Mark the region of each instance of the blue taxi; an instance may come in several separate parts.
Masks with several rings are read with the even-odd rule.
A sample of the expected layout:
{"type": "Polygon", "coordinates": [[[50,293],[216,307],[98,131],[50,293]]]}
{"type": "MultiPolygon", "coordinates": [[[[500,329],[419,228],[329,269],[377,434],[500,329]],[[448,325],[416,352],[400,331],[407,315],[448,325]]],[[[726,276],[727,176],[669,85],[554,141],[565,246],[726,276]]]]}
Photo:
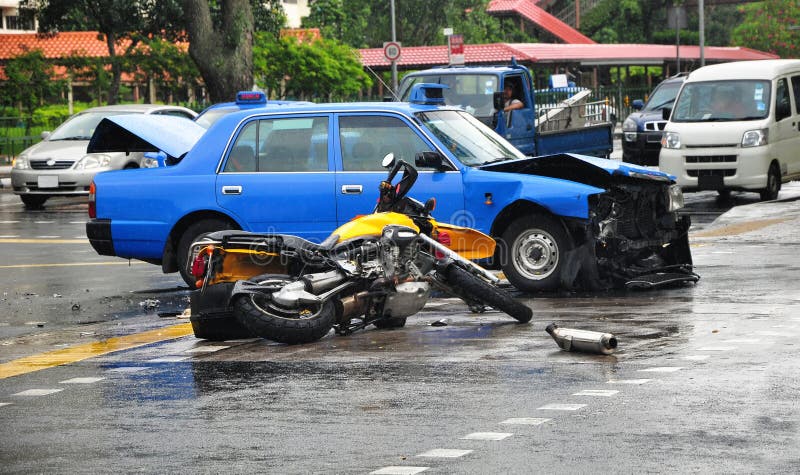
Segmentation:
{"type": "Polygon", "coordinates": [[[664,280],[664,273],[690,275],[691,259],[687,237],[690,220],[675,213],[683,204],[681,192],[668,174],[609,160],[570,154],[527,157],[467,112],[442,105],[441,85],[418,84],[407,103],[284,104],[279,107],[254,108],[222,115],[206,130],[196,123],[170,124],[167,118],[155,121],[112,117],[100,124],[89,146],[90,151],[125,150],[164,152],[170,167],[103,173],[93,181],[87,236],[98,254],[138,259],[160,265],[165,273],[180,271],[189,286],[194,285],[187,266],[189,245],[202,234],[225,229],[292,234],[320,242],[334,229],[357,215],[371,212],[378,197],[378,184],[386,175],[380,161],[388,152],[419,167],[419,177],[411,195],[422,201],[435,196],[438,204],[434,214],[437,220],[473,227],[499,239],[496,261],[512,284],[525,291],[580,287],[607,288],[634,281],[645,282],[664,280]]]}

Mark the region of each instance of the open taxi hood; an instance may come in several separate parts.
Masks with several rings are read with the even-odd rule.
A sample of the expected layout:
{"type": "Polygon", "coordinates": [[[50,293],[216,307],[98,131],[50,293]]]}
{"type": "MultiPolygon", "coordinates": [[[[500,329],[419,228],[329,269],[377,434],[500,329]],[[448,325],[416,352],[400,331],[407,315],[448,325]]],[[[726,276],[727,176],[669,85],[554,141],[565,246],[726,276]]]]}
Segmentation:
{"type": "Polygon", "coordinates": [[[159,115],[125,114],[104,118],[97,126],[87,148],[87,153],[118,152],[153,152],[164,151],[168,156],[178,159],[188,152],[206,131],[202,126],[188,119],[182,117],[159,115]]]}

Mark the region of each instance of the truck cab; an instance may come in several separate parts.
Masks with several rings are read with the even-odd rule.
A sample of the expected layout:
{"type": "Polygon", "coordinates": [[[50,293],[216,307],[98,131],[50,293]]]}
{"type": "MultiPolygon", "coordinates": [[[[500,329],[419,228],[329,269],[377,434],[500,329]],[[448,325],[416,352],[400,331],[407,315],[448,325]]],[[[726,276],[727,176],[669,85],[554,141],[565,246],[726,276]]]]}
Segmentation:
{"type": "Polygon", "coordinates": [[[506,66],[458,67],[442,67],[411,73],[405,76],[400,85],[398,101],[407,102],[414,85],[425,83],[446,86],[443,93],[445,105],[462,108],[493,129],[526,155],[531,156],[569,152],[604,157],[610,156],[613,146],[613,126],[605,117],[591,112],[601,106],[587,103],[590,93],[589,89],[582,89],[577,93],[555,104],[537,105],[537,96],[530,70],[526,67],[518,64],[512,59],[511,64],[506,66]],[[511,85],[512,98],[521,101],[523,108],[503,112],[505,100],[503,90],[511,85]]]}

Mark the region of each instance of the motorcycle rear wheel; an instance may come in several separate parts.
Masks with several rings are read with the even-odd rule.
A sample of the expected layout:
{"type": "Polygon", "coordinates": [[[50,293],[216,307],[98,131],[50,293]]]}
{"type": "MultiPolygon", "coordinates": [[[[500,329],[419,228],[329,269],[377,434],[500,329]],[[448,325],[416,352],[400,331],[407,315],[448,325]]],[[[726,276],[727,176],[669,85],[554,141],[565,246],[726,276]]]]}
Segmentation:
{"type": "Polygon", "coordinates": [[[244,294],[234,298],[233,305],[235,318],[256,336],[278,342],[289,344],[297,344],[313,342],[323,338],[331,329],[335,321],[335,307],[330,300],[318,305],[305,305],[299,308],[289,309],[276,306],[266,294],[244,294]]]}
{"type": "Polygon", "coordinates": [[[484,304],[506,313],[521,323],[526,323],[532,319],[532,309],[517,301],[513,297],[503,290],[483,280],[457,265],[452,264],[445,271],[444,275],[449,286],[463,296],[469,296],[468,300],[477,300],[484,304]]]}

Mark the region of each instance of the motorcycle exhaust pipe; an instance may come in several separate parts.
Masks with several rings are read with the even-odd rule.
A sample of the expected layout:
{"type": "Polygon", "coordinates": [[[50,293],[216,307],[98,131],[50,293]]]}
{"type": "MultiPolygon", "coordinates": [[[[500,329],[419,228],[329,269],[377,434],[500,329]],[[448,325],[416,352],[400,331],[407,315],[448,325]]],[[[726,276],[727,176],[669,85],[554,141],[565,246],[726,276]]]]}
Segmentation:
{"type": "Polygon", "coordinates": [[[317,295],[334,288],[335,287],[345,280],[345,276],[338,270],[333,270],[331,271],[306,275],[301,278],[306,283],[306,290],[317,295]]]}
{"type": "Polygon", "coordinates": [[[614,334],[574,329],[563,328],[559,328],[557,324],[551,323],[545,329],[556,342],[561,349],[567,351],[576,351],[589,353],[606,354],[612,354],[617,347],[618,342],[614,334]]]}
{"type": "Polygon", "coordinates": [[[337,301],[337,314],[340,316],[339,321],[346,321],[352,318],[358,317],[366,313],[367,307],[366,308],[369,292],[364,291],[342,298],[337,301]]]}

